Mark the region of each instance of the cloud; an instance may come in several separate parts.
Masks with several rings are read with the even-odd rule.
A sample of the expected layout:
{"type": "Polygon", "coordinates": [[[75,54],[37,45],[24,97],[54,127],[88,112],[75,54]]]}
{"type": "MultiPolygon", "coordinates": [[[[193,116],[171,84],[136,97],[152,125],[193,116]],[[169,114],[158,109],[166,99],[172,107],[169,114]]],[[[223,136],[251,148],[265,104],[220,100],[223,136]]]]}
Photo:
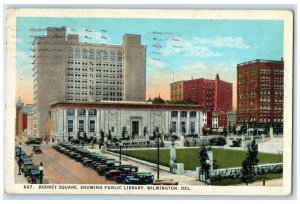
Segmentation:
{"type": "Polygon", "coordinates": [[[148,61],[147,65],[147,69],[151,69],[155,70],[159,69],[163,69],[167,67],[167,64],[163,62],[159,61],[161,60],[150,58],[148,61]]]}
{"type": "Polygon", "coordinates": [[[16,71],[17,75],[24,76],[31,76],[32,74],[32,67],[33,67],[31,63],[32,63],[33,59],[31,55],[33,55],[34,54],[30,51],[17,51],[16,54],[16,71]]]}
{"type": "Polygon", "coordinates": [[[212,57],[221,56],[220,52],[213,49],[220,48],[229,48],[248,49],[252,46],[247,45],[242,37],[233,37],[229,36],[225,37],[217,36],[216,37],[202,38],[195,37],[190,40],[185,39],[180,37],[170,38],[167,41],[166,46],[162,50],[162,54],[165,56],[170,56],[179,54],[187,56],[202,57],[212,57]]]}
{"type": "Polygon", "coordinates": [[[198,37],[193,38],[194,43],[197,44],[204,45],[208,45],[214,47],[219,47],[219,48],[223,47],[232,48],[247,49],[251,47],[251,46],[246,44],[243,39],[243,37],[235,37],[229,36],[225,37],[217,36],[218,37],[206,38],[196,38],[198,37]]]}
{"type": "Polygon", "coordinates": [[[67,34],[78,34],[81,42],[96,43],[105,44],[109,44],[110,42],[110,38],[108,34],[106,33],[104,34],[101,32],[90,29],[92,30],[90,30],[86,28],[82,28],[78,29],[67,28],[67,34]]]}

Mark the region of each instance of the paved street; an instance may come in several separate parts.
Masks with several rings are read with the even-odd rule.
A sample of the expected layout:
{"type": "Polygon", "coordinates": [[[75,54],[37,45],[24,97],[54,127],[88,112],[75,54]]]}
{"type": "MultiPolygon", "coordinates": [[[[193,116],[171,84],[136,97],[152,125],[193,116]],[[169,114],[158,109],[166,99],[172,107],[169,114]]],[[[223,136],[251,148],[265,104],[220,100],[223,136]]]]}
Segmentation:
{"type": "MultiPolygon", "coordinates": [[[[41,148],[43,152],[42,154],[33,154],[33,162],[38,165],[39,165],[42,160],[44,167],[44,177],[49,180],[49,184],[114,184],[115,182],[110,180],[106,180],[105,177],[98,175],[97,172],[90,168],[84,166],[80,163],[52,149],[51,145],[43,144],[42,143],[41,148]]],[[[22,142],[22,149],[28,154],[32,154],[32,147],[30,144],[29,146],[22,142]]],[[[16,178],[18,176],[16,172],[16,178]]]]}

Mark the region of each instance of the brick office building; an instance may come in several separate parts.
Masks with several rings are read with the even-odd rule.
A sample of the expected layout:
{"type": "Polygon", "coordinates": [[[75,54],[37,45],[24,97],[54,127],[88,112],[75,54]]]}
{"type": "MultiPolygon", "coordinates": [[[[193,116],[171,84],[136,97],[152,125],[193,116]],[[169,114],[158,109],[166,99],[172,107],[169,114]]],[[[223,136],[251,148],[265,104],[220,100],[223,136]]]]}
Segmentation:
{"type": "Polygon", "coordinates": [[[221,80],[217,73],[215,80],[204,79],[204,78],[188,80],[184,81],[176,82],[170,84],[171,92],[171,101],[175,101],[178,97],[178,95],[183,95],[181,100],[194,102],[196,104],[204,106],[206,111],[217,110],[222,110],[226,112],[228,111],[232,111],[232,84],[221,80]],[[180,89],[180,94],[179,93],[178,85],[182,86],[182,92],[180,89]]]}
{"type": "Polygon", "coordinates": [[[279,61],[264,60],[259,59],[243,63],[237,65],[237,103],[238,107],[237,116],[237,124],[254,124],[259,127],[267,127],[272,126],[282,132],[283,118],[283,107],[284,87],[283,89],[284,81],[284,64],[283,60],[279,61]]]}
{"type": "Polygon", "coordinates": [[[28,115],[31,111],[32,113],[32,105],[30,104],[24,105],[22,102],[20,96],[19,98],[16,105],[16,135],[22,135],[25,130],[27,130],[28,119],[28,115]]]}

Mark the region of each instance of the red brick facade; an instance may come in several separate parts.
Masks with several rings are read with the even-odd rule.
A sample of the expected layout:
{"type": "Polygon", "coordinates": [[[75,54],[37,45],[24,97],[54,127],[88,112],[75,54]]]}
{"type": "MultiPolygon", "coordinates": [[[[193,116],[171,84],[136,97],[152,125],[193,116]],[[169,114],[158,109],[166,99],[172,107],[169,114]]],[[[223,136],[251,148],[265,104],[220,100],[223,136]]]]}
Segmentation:
{"type": "Polygon", "coordinates": [[[256,60],[237,65],[237,108],[238,106],[237,115],[237,123],[242,124],[248,123],[259,124],[265,126],[282,126],[283,122],[283,106],[284,90],[283,86],[284,74],[284,65],[283,61],[256,60]]]}
{"type": "MultiPolygon", "coordinates": [[[[183,100],[193,102],[199,105],[204,106],[206,111],[217,110],[222,110],[226,112],[228,111],[232,111],[232,83],[230,83],[220,80],[218,73],[215,80],[210,80],[201,78],[192,80],[183,81],[183,100]]],[[[172,100],[172,95],[171,98],[172,100]]]]}

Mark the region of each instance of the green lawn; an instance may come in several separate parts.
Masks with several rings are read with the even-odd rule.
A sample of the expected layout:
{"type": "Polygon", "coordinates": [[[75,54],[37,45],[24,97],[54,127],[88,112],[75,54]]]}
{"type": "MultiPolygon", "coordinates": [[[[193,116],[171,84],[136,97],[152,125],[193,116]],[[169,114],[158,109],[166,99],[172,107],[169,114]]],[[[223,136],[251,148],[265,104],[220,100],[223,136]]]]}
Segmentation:
{"type": "MultiPolygon", "coordinates": [[[[217,168],[221,168],[240,167],[242,162],[246,156],[246,152],[242,151],[223,149],[212,149],[213,153],[213,158],[218,166],[217,168]]],[[[190,148],[186,149],[177,149],[176,151],[177,159],[177,163],[185,163],[185,170],[194,170],[200,166],[198,154],[199,152],[199,148],[190,148]]],[[[122,154],[137,158],[143,160],[150,161],[148,162],[156,163],[157,159],[157,150],[122,150],[122,154]]],[[[282,162],[282,155],[259,153],[258,158],[260,164],[267,163],[273,163],[282,162]]],[[[160,164],[165,166],[169,166],[170,157],[169,156],[169,149],[160,149],[160,164]]]]}

